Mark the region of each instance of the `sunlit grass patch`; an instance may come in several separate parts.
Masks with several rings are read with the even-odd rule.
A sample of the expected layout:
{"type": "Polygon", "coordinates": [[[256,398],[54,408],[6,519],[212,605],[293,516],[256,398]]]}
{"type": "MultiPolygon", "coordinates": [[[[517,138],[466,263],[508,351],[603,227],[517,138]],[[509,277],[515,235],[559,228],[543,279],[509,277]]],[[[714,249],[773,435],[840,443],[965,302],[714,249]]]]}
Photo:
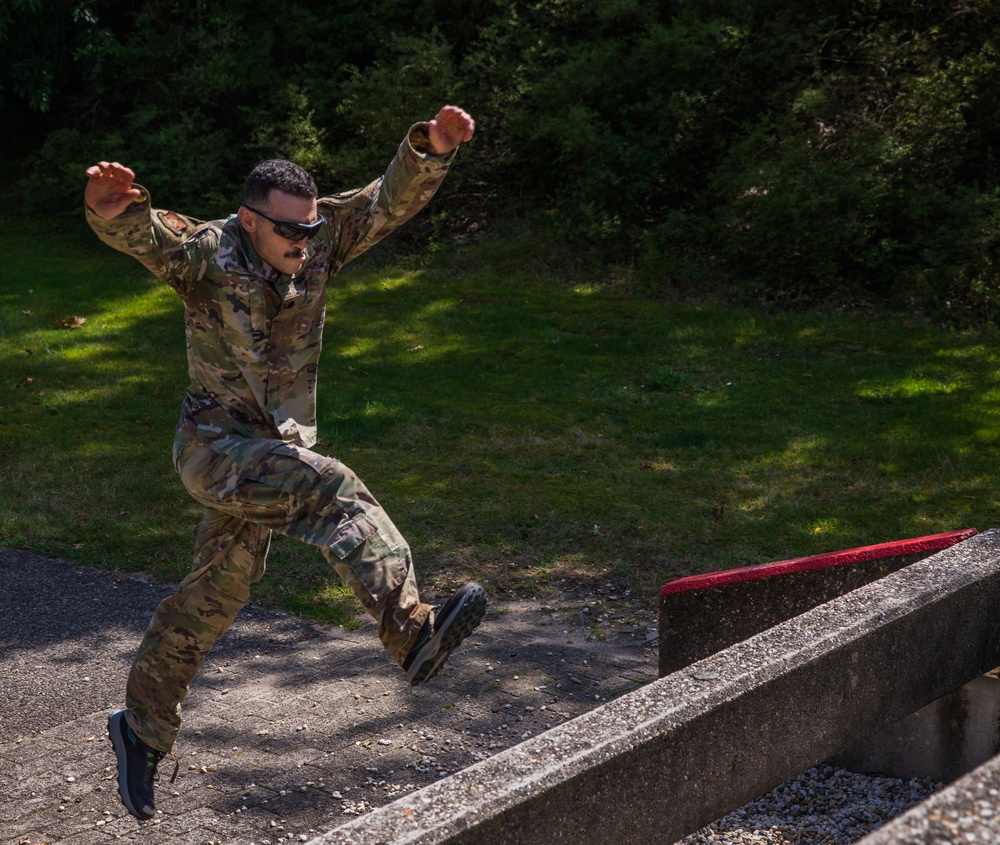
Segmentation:
{"type": "MultiPolygon", "coordinates": [[[[672,577],[972,526],[992,528],[999,503],[992,472],[1000,445],[1000,368],[993,334],[949,332],[911,317],[882,314],[777,314],[736,305],[645,300],[553,263],[544,249],[485,243],[389,266],[359,263],[331,285],[319,393],[320,446],[359,472],[411,543],[421,583],[434,595],[475,576],[495,594],[541,595],[574,583],[612,580],[653,607],[661,583],[672,577]]],[[[178,297],[127,258],[75,238],[49,245],[61,255],[54,268],[36,274],[27,241],[0,234],[0,247],[16,260],[5,266],[0,295],[0,543],[104,567],[148,571],[162,581],[177,581],[187,569],[200,508],[183,490],[169,462],[173,428],[187,380],[182,311],[178,297]],[[60,328],[54,318],[86,317],[77,329],[60,328]]],[[[291,541],[276,538],[265,577],[253,594],[265,604],[327,622],[351,620],[360,608],[318,552],[291,541]]]]}
{"type": "Polygon", "coordinates": [[[911,398],[922,396],[940,394],[947,395],[962,389],[963,385],[960,380],[944,381],[938,378],[916,375],[891,380],[879,385],[869,385],[859,390],[859,396],[871,398],[911,398]]]}

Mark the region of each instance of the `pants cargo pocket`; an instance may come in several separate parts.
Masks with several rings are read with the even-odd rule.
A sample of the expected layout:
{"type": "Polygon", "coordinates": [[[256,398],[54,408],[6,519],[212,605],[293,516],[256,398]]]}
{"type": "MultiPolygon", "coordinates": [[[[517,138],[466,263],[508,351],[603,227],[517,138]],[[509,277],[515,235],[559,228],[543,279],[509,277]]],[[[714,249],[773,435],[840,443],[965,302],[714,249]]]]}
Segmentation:
{"type": "Polygon", "coordinates": [[[407,573],[407,565],[398,553],[394,552],[379,535],[377,525],[365,514],[358,514],[341,525],[331,538],[327,549],[328,553],[349,570],[350,576],[338,566],[338,570],[356,593],[361,588],[370,598],[371,602],[379,602],[404,581],[407,573]]]}

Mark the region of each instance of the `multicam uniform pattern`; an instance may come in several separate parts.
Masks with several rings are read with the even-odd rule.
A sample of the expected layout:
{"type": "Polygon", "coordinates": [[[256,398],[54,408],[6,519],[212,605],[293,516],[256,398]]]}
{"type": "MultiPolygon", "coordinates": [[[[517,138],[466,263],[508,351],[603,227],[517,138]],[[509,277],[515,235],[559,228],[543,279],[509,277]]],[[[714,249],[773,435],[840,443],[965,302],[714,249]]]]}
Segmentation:
{"type": "Polygon", "coordinates": [[[429,155],[427,123],[414,125],[383,177],[360,190],[318,199],[318,209],[327,222],[305,248],[308,260],[294,278],[281,274],[257,256],[236,216],[207,223],[174,212],[152,209],[146,192],[119,217],[107,221],[87,209],[88,222],[103,242],[136,258],[184,299],[190,380],[174,442],[174,464],[191,496],[206,506],[196,539],[193,568],[174,594],[158,605],[131,669],[126,698],[128,724],[148,746],[170,752],[181,725],[181,702],[206,655],[249,598],[250,585],[262,577],[272,530],[317,546],[379,624],[379,639],[401,665],[432,608],[419,599],[408,545],[377,501],[348,467],[309,449],[316,443],[316,391],[328,279],[415,214],[434,196],[454,155],[429,155]]]}

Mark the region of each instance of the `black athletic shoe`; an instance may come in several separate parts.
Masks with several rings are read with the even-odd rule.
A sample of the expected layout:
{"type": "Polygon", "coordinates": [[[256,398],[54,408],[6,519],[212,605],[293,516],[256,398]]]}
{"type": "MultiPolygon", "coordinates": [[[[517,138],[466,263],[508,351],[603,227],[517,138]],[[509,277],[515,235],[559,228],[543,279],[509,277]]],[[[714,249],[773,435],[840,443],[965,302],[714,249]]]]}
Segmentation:
{"type": "Polygon", "coordinates": [[[124,710],[116,710],[108,719],[108,733],[117,756],[118,776],[118,790],[124,805],[131,814],[141,820],[148,820],[155,815],[153,787],[157,766],[165,754],[148,746],[134,734],[124,717],[124,710]]]}
{"type": "Polygon", "coordinates": [[[411,685],[416,685],[431,679],[442,667],[452,651],[479,625],[485,613],[487,601],[485,592],[479,584],[471,582],[462,587],[442,606],[435,608],[433,615],[433,627],[429,618],[425,624],[417,641],[404,661],[403,668],[411,685]]]}

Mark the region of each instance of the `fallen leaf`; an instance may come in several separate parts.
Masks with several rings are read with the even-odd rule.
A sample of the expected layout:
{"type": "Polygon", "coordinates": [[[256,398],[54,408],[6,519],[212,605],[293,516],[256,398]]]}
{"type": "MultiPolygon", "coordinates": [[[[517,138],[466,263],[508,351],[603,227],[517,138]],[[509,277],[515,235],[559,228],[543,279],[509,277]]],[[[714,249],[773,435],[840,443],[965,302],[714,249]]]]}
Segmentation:
{"type": "Polygon", "coordinates": [[[86,318],[78,316],[71,316],[66,318],[54,318],[53,322],[62,328],[67,329],[76,329],[85,324],[86,318]]]}

